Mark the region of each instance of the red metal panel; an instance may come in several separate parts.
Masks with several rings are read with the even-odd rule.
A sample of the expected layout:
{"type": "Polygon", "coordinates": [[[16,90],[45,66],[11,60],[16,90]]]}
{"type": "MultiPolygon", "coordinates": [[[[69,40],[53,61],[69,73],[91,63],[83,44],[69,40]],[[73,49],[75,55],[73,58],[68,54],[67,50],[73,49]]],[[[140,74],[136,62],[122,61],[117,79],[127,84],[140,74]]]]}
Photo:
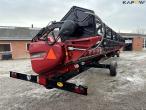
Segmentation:
{"type": "Polygon", "coordinates": [[[30,44],[29,52],[30,52],[31,57],[31,61],[32,67],[35,72],[39,74],[42,73],[47,72],[52,69],[56,66],[60,64],[61,63],[63,59],[63,55],[62,46],[58,43],[52,46],[49,46],[46,42],[42,41],[38,41],[40,42],[34,42],[30,44]],[[51,49],[52,52],[53,51],[54,56],[55,54],[55,59],[48,58],[48,54],[51,54],[49,53],[51,49]],[[41,53],[45,53],[45,54],[41,56],[41,54],[39,57],[40,52],[41,53]],[[35,56],[35,54],[38,55],[38,56],[35,56]],[[33,57],[34,56],[36,57],[33,57]]]}

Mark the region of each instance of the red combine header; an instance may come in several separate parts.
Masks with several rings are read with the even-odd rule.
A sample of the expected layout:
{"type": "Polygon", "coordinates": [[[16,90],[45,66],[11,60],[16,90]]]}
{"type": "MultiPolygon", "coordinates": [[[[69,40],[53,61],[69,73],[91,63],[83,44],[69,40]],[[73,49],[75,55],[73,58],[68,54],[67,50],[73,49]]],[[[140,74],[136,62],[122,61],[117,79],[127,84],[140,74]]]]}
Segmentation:
{"type": "Polygon", "coordinates": [[[87,87],[67,82],[66,81],[71,78],[92,67],[99,68],[106,68],[110,70],[110,76],[116,76],[116,72],[117,62],[111,62],[111,64],[100,64],[99,61],[104,58],[108,58],[112,57],[116,55],[119,57],[119,50],[124,44],[124,39],[105,24],[101,20],[99,17],[94,14],[94,11],[74,6],[73,6],[68,13],[64,16],[60,22],[53,22],[40,30],[39,32],[32,40],[29,47],[29,51],[31,58],[31,62],[34,72],[39,75],[28,75],[10,71],[10,77],[33,82],[38,83],[45,86],[47,89],[56,88],[76,93],[84,95],[87,95],[87,87]]]}

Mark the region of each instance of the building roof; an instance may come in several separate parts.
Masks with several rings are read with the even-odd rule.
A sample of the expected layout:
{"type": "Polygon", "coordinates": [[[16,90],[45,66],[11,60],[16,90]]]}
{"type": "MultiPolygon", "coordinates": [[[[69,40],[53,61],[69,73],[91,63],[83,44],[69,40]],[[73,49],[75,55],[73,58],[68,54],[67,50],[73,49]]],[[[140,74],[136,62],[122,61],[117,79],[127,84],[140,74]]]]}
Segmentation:
{"type": "MultiPolygon", "coordinates": [[[[10,27],[6,26],[0,26],[0,40],[30,40],[37,34],[40,29],[41,28],[36,28],[22,27],[16,27],[8,26],[10,27]]],[[[146,35],[142,34],[130,33],[119,33],[122,37],[127,38],[142,37],[146,37],[146,35]]]]}
{"type": "Polygon", "coordinates": [[[131,33],[119,33],[122,37],[127,38],[142,37],[146,37],[146,35],[144,34],[131,33]]]}
{"type": "Polygon", "coordinates": [[[39,28],[35,28],[21,27],[0,27],[0,40],[30,40],[37,34],[40,29],[39,28]]]}

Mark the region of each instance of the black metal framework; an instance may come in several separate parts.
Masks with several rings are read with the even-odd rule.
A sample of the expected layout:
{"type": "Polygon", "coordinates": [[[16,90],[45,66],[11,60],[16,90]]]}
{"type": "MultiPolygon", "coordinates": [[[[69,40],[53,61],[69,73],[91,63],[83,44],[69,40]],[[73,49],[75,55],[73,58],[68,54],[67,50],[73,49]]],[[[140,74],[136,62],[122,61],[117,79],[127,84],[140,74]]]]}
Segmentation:
{"type": "MultiPolygon", "coordinates": [[[[60,22],[53,22],[49,25],[44,28],[42,28],[39,32],[32,40],[32,42],[33,42],[37,41],[41,39],[42,40],[48,41],[47,36],[50,32],[52,32],[55,28],[59,28],[60,30],[58,31],[62,30],[63,27],[65,31],[66,30],[69,29],[67,30],[74,31],[70,28],[73,27],[69,25],[65,25],[69,27],[65,27],[65,29],[63,24],[70,20],[71,21],[75,23],[73,24],[77,24],[76,25],[75,29],[76,28],[74,32],[72,32],[72,35],[66,36],[69,38],[65,38],[65,40],[67,39],[74,38],[79,37],[77,38],[89,37],[99,35],[103,37],[103,39],[111,40],[114,41],[119,42],[123,42],[124,44],[124,39],[118,34],[110,28],[104,23],[102,21],[98,16],[94,14],[94,11],[78,7],[74,6],[73,6],[65,16],[64,16],[60,22]]],[[[55,37],[54,35],[53,35],[55,42],[54,42],[50,44],[54,44],[55,43],[57,39],[55,38],[60,37],[64,37],[59,35],[55,37]]],[[[103,43],[103,40],[102,41],[103,43]]]]}
{"type": "Polygon", "coordinates": [[[63,23],[64,22],[54,22],[56,21],[53,22],[49,25],[41,29],[38,33],[32,40],[32,42],[38,41],[38,40],[42,39],[43,40],[47,40],[47,35],[56,28],[61,28],[61,27],[63,23]]]}
{"type": "MultiPolygon", "coordinates": [[[[92,67],[97,68],[102,68],[109,69],[110,71],[111,72],[111,70],[112,69],[112,72],[113,70],[112,68],[114,67],[115,66],[108,64],[101,64],[93,62],[94,63],[83,65],[82,66],[80,62],[79,64],[80,66],[80,70],[78,71],[74,71],[70,73],[67,73],[63,75],[49,79],[46,78],[45,80],[46,84],[44,86],[48,89],[56,88],[59,89],[75,93],[83,95],[87,95],[87,91],[88,87],[81,85],[77,85],[73,83],[67,82],[66,81],[88,69],[92,67]]],[[[35,83],[39,83],[39,75],[29,75],[16,72],[14,72],[10,71],[10,77],[22,80],[29,81],[35,83]]],[[[114,70],[114,74],[112,73],[109,74],[112,76],[115,76],[116,75],[116,70],[114,70]]]]}
{"type": "MultiPolygon", "coordinates": [[[[43,85],[48,89],[50,89],[55,88],[67,91],[72,92],[83,95],[87,95],[87,88],[86,86],[78,85],[68,82],[64,81],[65,79],[63,79],[63,75],[62,77],[60,77],[52,79],[47,79],[46,77],[45,81],[46,79],[46,85],[43,85]]],[[[22,80],[29,81],[34,83],[38,83],[39,76],[37,75],[28,75],[16,72],[14,72],[10,71],[10,77],[22,80]]],[[[66,79],[67,79],[70,77],[72,76],[67,76],[69,77],[66,76],[66,79]]],[[[77,75],[78,74],[74,74],[72,75],[73,78],[73,75],[77,75]]]]}

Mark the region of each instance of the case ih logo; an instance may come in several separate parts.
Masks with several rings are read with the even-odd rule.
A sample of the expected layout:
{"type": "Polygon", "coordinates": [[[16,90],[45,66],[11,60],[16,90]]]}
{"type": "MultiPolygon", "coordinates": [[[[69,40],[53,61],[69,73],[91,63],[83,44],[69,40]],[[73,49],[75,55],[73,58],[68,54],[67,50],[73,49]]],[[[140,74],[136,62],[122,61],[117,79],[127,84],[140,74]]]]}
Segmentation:
{"type": "Polygon", "coordinates": [[[130,1],[124,1],[121,3],[126,4],[144,4],[146,1],[138,0],[132,0],[130,1]]]}

